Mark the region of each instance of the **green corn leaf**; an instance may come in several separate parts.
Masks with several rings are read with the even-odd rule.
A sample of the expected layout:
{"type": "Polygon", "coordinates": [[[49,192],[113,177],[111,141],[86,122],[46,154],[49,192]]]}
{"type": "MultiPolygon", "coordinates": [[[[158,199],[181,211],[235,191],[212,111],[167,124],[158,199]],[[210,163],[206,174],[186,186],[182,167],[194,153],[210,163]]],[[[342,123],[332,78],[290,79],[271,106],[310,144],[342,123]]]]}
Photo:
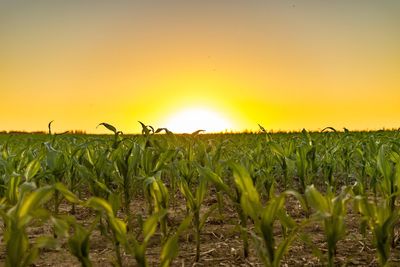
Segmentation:
{"type": "Polygon", "coordinates": [[[154,169],[151,171],[156,172],[157,172],[167,165],[168,161],[171,160],[175,153],[176,153],[175,150],[170,149],[165,152],[164,152],[159,156],[158,160],[155,165],[154,169]]]}
{"type": "MultiPolygon", "coordinates": [[[[16,229],[10,229],[5,232],[4,239],[6,242],[6,250],[7,252],[5,262],[5,266],[9,267],[14,266],[24,266],[24,260],[29,264],[37,257],[33,257],[29,260],[24,258],[27,256],[23,254],[29,250],[29,241],[27,235],[23,231],[19,231],[16,229]]],[[[29,254],[28,256],[27,258],[29,258],[29,254]]]]}
{"type": "Polygon", "coordinates": [[[260,131],[264,133],[267,133],[266,129],[262,126],[263,125],[258,124],[260,131]]]}
{"type": "Polygon", "coordinates": [[[385,179],[390,179],[391,173],[391,168],[390,164],[386,158],[385,155],[385,147],[383,146],[381,146],[378,153],[377,160],[377,165],[379,170],[382,174],[385,179]]]}
{"type": "Polygon", "coordinates": [[[201,204],[203,201],[207,192],[207,180],[201,177],[198,185],[196,189],[196,206],[199,207],[201,206],[201,204]]]}
{"type": "Polygon", "coordinates": [[[179,237],[183,231],[184,231],[189,227],[192,220],[192,216],[188,216],[182,221],[177,230],[175,234],[170,237],[162,247],[160,258],[161,262],[161,266],[164,267],[170,266],[170,265],[172,261],[178,254],[179,249],[178,244],[179,237]]]}
{"type": "Polygon", "coordinates": [[[57,183],[53,186],[55,186],[55,189],[59,191],[69,202],[74,203],[79,203],[81,202],[77,196],[66,188],[63,183],[57,183]]]}
{"type": "Polygon", "coordinates": [[[269,146],[272,152],[278,156],[282,158],[286,157],[285,156],[284,149],[283,151],[282,145],[271,142],[269,142],[269,146]]]}
{"type": "Polygon", "coordinates": [[[201,133],[201,132],[205,132],[205,130],[200,130],[202,129],[198,130],[197,130],[191,133],[192,136],[195,136],[201,133]]]}
{"type": "Polygon", "coordinates": [[[137,121],[141,124],[142,128],[142,134],[146,135],[146,136],[150,134],[150,130],[149,129],[145,124],[140,121],[137,121]]]}
{"type": "Polygon", "coordinates": [[[281,224],[286,228],[291,229],[295,228],[297,224],[296,223],[293,218],[288,215],[285,211],[281,209],[278,213],[277,216],[281,224]]]}
{"type": "Polygon", "coordinates": [[[389,157],[391,161],[395,163],[399,163],[400,161],[400,156],[399,152],[391,150],[389,154],[389,157]]]}
{"type": "Polygon", "coordinates": [[[202,229],[210,215],[218,208],[218,203],[216,203],[212,205],[208,208],[207,212],[206,212],[203,214],[201,219],[200,222],[199,228],[202,229]]]}
{"type": "Polygon", "coordinates": [[[334,128],[332,127],[325,127],[322,131],[321,129],[321,134],[323,132],[327,132],[328,130],[332,130],[331,131],[336,133],[338,131],[334,128]]]}
{"type": "Polygon", "coordinates": [[[2,148],[2,157],[5,161],[6,160],[9,158],[10,154],[8,149],[8,145],[6,142],[2,148]]]}
{"type": "Polygon", "coordinates": [[[234,180],[236,185],[241,192],[241,193],[246,195],[250,202],[256,205],[260,205],[259,196],[259,195],[256,189],[253,184],[253,182],[249,174],[246,169],[242,166],[238,164],[234,163],[229,163],[230,166],[233,170],[234,180]]]}
{"type": "Polygon", "coordinates": [[[41,236],[37,238],[36,237],[35,243],[35,247],[38,248],[42,248],[55,249],[59,246],[59,242],[54,238],[49,236],[41,236]]]}
{"type": "Polygon", "coordinates": [[[284,202],[284,198],[282,197],[278,197],[276,198],[272,198],[268,203],[265,209],[262,214],[262,224],[269,225],[271,225],[273,222],[277,217],[278,212],[280,212],[284,202]]]}
{"type": "Polygon", "coordinates": [[[318,212],[322,213],[322,215],[326,214],[330,212],[329,205],[327,201],[319,191],[312,185],[306,188],[305,195],[308,204],[318,212]]]}
{"type": "Polygon", "coordinates": [[[249,216],[255,221],[257,222],[259,220],[258,215],[258,214],[260,211],[260,206],[258,205],[256,205],[252,202],[247,194],[248,193],[245,193],[241,195],[240,201],[241,207],[244,213],[249,216]]]}
{"type": "Polygon", "coordinates": [[[36,183],[34,182],[26,182],[22,183],[19,187],[21,196],[22,195],[25,193],[30,192],[31,192],[37,189],[36,183]]]}
{"type": "Polygon", "coordinates": [[[158,133],[162,131],[165,131],[166,134],[173,134],[173,132],[172,132],[166,128],[159,128],[154,132],[157,133],[158,133]]]}
{"type": "Polygon", "coordinates": [[[55,232],[58,237],[64,237],[68,236],[69,232],[68,234],[69,229],[69,225],[67,221],[63,219],[52,217],[51,216],[51,220],[53,223],[55,232]]]}
{"type": "Polygon", "coordinates": [[[149,216],[151,217],[147,218],[143,225],[143,231],[144,243],[147,243],[151,237],[152,237],[155,232],[157,228],[158,222],[161,218],[161,217],[165,216],[167,212],[164,210],[149,216]]]}
{"type": "Polygon", "coordinates": [[[89,258],[89,242],[90,232],[86,230],[81,226],[77,224],[75,225],[74,226],[74,235],[72,236],[68,239],[68,244],[71,254],[78,258],[78,259],[81,263],[83,267],[88,267],[92,266],[92,265],[89,258]]]}
{"type": "Polygon", "coordinates": [[[161,261],[161,266],[164,267],[170,266],[172,259],[176,257],[178,254],[179,249],[178,242],[178,236],[174,235],[168,239],[162,248],[160,259],[161,261]]]}
{"type": "Polygon", "coordinates": [[[179,188],[181,192],[184,196],[187,201],[188,204],[191,210],[194,210],[196,206],[195,199],[193,196],[192,192],[191,192],[187,183],[186,180],[182,179],[179,182],[179,188]]]}
{"type": "Polygon", "coordinates": [[[23,225],[27,223],[29,219],[27,217],[28,214],[35,211],[41,204],[43,204],[48,201],[51,197],[53,193],[54,189],[52,186],[46,186],[38,189],[30,194],[24,198],[18,209],[17,214],[18,219],[19,217],[19,225],[23,225]]]}
{"type": "Polygon", "coordinates": [[[47,219],[51,218],[51,213],[47,208],[43,207],[43,208],[40,207],[35,209],[34,213],[32,213],[33,217],[36,219],[44,221],[49,220],[47,219]]]}
{"type": "Polygon", "coordinates": [[[304,130],[303,128],[302,133],[304,137],[307,141],[307,143],[309,146],[313,146],[313,144],[311,136],[309,132],[305,129],[304,130]]]}
{"type": "Polygon", "coordinates": [[[53,120],[49,122],[48,125],[48,134],[51,135],[52,134],[51,127],[51,126],[54,121],[55,120],[53,120]]]}
{"type": "Polygon", "coordinates": [[[17,203],[17,202],[19,198],[19,193],[18,189],[21,179],[21,177],[19,176],[11,176],[7,187],[6,188],[6,195],[8,200],[12,205],[17,203]]]}
{"type": "Polygon", "coordinates": [[[112,217],[113,217],[113,210],[110,204],[105,200],[101,198],[97,197],[92,197],[86,202],[86,206],[91,208],[95,210],[105,212],[107,216],[112,217]]]}
{"type": "Polygon", "coordinates": [[[395,172],[395,182],[398,188],[399,191],[400,189],[400,160],[396,163],[395,172]]]}
{"type": "Polygon", "coordinates": [[[114,216],[116,215],[118,210],[120,209],[121,205],[121,198],[120,194],[113,193],[111,194],[110,194],[108,198],[108,202],[109,202],[112,208],[114,216]]]}
{"type": "Polygon", "coordinates": [[[100,123],[97,127],[102,125],[103,126],[107,128],[107,129],[111,131],[115,134],[117,134],[117,129],[113,126],[110,124],[103,122],[104,123],[100,123]]]}
{"type": "Polygon", "coordinates": [[[28,163],[28,164],[25,170],[24,175],[26,181],[30,181],[38,172],[40,170],[41,164],[40,166],[40,161],[37,159],[35,159],[28,163]]]}
{"type": "Polygon", "coordinates": [[[292,190],[287,190],[283,192],[282,195],[287,196],[289,196],[290,195],[295,197],[300,203],[303,209],[307,212],[308,210],[308,206],[306,202],[306,199],[301,194],[296,191],[292,190]]]}
{"type": "Polygon", "coordinates": [[[92,178],[92,182],[93,180],[95,184],[101,189],[108,194],[112,194],[112,191],[108,188],[106,184],[98,179],[94,178],[92,178]]]}
{"type": "MultiPolygon", "coordinates": [[[[30,249],[31,250],[27,252],[22,264],[19,266],[28,267],[26,266],[31,266],[34,261],[36,260],[39,255],[39,249],[34,247],[30,249]]],[[[10,266],[14,266],[16,265],[12,265],[10,266]]]]}
{"type": "Polygon", "coordinates": [[[212,182],[216,187],[219,190],[221,190],[230,195],[230,191],[229,186],[225,184],[221,177],[211,170],[209,168],[205,167],[198,166],[199,173],[205,178],[212,182]]]}
{"type": "Polygon", "coordinates": [[[282,240],[278,247],[277,247],[276,251],[274,255],[274,258],[272,266],[276,267],[281,266],[281,261],[283,258],[283,257],[288,250],[290,245],[295,239],[298,231],[297,232],[297,228],[293,230],[292,230],[288,236],[282,240]]]}
{"type": "Polygon", "coordinates": [[[117,218],[113,217],[115,218],[109,218],[111,226],[113,230],[116,235],[117,240],[121,243],[124,244],[126,243],[126,236],[127,230],[126,223],[121,220],[122,219],[117,218]]]}

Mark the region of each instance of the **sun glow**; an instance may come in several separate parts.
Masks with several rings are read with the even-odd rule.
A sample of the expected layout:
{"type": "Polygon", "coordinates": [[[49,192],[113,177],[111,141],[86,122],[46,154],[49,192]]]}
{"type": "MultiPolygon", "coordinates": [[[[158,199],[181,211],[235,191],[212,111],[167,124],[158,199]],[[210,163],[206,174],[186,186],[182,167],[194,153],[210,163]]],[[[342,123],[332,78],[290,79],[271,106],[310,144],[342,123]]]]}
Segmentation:
{"type": "Polygon", "coordinates": [[[221,132],[232,129],[232,124],[229,120],[219,113],[209,109],[199,108],[188,108],[180,111],[174,114],[167,119],[165,125],[170,131],[177,133],[190,133],[200,129],[204,130],[208,132],[221,132]]]}

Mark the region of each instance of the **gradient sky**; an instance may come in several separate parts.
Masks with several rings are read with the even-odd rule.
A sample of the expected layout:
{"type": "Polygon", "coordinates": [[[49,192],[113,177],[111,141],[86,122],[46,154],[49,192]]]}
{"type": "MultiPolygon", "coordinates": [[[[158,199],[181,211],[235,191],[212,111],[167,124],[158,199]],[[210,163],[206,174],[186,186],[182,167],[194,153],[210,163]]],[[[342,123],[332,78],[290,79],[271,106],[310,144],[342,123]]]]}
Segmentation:
{"type": "Polygon", "coordinates": [[[45,130],[49,121],[54,120],[55,131],[80,129],[96,133],[102,132],[95,126],[101,122],[108,122],[125,132],[137,132],[140,128],[137,119],[161,128],[177,112],[195,107],[213,110],[231,121],[234,130],[257,129],[257,122],[273,130],[321,129],[327,126],[355,129],[399,128],[400,123],[400,1],[395,0],[289,1],[214,0],[190,1],[88,1],[12,1],[2,0],[0,4],[0,130],[45,130]]]}

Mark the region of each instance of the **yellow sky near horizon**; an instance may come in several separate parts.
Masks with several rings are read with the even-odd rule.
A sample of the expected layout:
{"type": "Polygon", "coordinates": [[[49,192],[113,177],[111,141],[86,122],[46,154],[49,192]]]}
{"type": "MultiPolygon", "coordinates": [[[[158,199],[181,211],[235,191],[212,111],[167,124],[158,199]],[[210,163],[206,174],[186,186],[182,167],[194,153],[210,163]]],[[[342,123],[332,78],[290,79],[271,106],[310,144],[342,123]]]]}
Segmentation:
{"type": "Polygon", "coordinates": [[[139,132],[139,120],[157,127],[166,127],[172,116],[199,107],[213,112],[229,121],[233,131],[258,128],[258,122],[268,129],[280,130],[321,129],[329,125],[338,128],[361,129],[400,128],[400,34],[398,30],[400,5],[399,1],[336,1],[328,3],[323,1],[214,1],[74,1],[49,1],[31,2],[5,1],[0,3],[0,130],[45,130],[49,121],[54,120],[55,131],[79,129],[94,133],[105,131],[95,127],[101,122],[111,123],[124,132],[139,132]]]}

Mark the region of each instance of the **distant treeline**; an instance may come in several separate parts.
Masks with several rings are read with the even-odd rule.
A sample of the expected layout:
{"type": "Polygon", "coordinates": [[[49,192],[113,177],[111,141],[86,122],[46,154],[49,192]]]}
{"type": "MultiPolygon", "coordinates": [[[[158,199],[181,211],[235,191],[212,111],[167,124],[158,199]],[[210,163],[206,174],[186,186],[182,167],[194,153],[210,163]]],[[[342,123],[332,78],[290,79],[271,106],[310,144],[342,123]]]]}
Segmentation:
{"type": "MultiPolygon", "coordinates": [[[[4,131],[0,131],[0,134],[48,134],[48,132],[44,131],[13,131],[8,131],[2,130],[4,131]]],[[[82,130],[70,130],[63,133],[64,134],[86,134],[86,131],[82,130]]]]}

